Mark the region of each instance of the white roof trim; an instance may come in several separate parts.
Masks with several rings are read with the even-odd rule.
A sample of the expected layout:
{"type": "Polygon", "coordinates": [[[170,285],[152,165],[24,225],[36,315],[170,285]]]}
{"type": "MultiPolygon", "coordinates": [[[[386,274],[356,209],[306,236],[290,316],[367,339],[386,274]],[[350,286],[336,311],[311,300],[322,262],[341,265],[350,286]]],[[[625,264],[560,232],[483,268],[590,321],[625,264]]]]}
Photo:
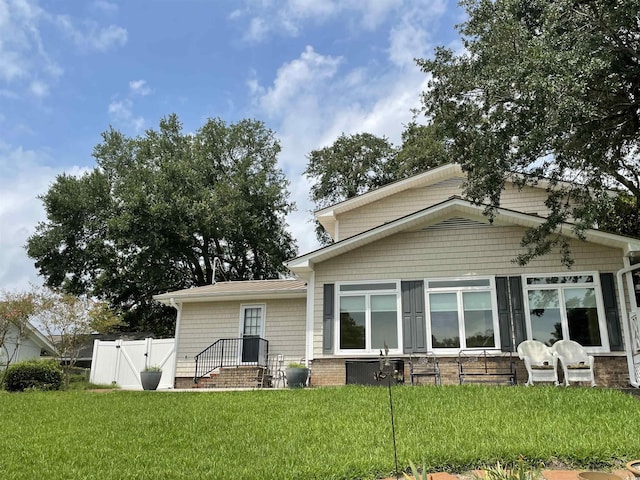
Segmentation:
{"type": "MultiPolygon", "coordinates": [[[[284,288],[281,282],[274,284],[274,288],[250,289],[246,289],[241,281],[235,282],[238,288],[236,290],[212,291],[212,285],[165,293],[153,296],[154,299],[166,305],[171,305],[172,298],[176,303],[188,303],[218,301],[234,301],[257,300],[306,298],[306,287],[303,282],[297,281],[300,285],[293,288],[284,288]]],[[[254,283],[259,282],[263,285],[268,285],[271,280],[253,281],[254,283]]]]}
{"type": "Polygon", "coordinates": [[[57,355],[57,351],[55,346],[33,325],[29,322],[27,322],[26,325],[31,335],[32,340],[42,349],[53,355],[57,355]]]}
{"type": "MultiPolygon", "coordinates": [[[[294,273],[298,274],[312,269],[314,264],[325,261],[394,234],[427,224],[434,224],[444,219],[456,216],[463,215],[489,224],[488,219],[483,215],[484,205],[477,205],[457,197],[453,197],[448,200],[380,226],[320,249],[298,257],[286,263],[287,267],[294,273]]],[[[584,237],[589,242],[622,249],[625,254],[634,251],[640,250],[640,240],[594,230],[587,230],[584,237]]],[[[502,208],[498,208],[492,224],[496,225],[511,226],[536,227],[544,222],[545,218],[502,208]]],[[[577,238],[571,224],[565,223],[562,227],[562,234],[567,237],[577,238]]]]}

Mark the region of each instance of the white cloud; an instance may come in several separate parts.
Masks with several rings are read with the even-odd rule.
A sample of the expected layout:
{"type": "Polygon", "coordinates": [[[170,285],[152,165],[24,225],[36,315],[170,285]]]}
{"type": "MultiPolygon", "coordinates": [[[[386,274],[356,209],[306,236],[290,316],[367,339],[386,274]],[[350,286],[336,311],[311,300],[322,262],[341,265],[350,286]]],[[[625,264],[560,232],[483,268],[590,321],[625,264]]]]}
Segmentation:
{"type": "Polygon", "coordinates": [[[266,39],[269,29],[266,23],[263,19],[255,17],[251,19],[248,27],[246,33],[245,31],[244,39],[248,41],[257,43],[265,39],[266,39]]]}
{"type": "Polygon", "coordinates": [[[127,30],[121,27],[114,25],[110,25],[105,28],[94,27],[89,38],[89,42],[96,50],[105,51],[109,49],[113,46],[122,46],[127,43],[128,35],[127,30]]]}
{"type": "Polygon", "coordinates": [[[145,96],[151,93],[151,89],[147,85],[145,80],[137,80],[135,81],[130,81],[129,84],[130,91],[132,95],[136,95],[145,96]]]}
{"type": "MultiPolygon", "coordinates": [[[[310,183],[303,175],[310,151],[332,144],[340,134],[367,132],[386,137],[394,144],[400,145],[403,127],[413,119],[412,110],[420,106],[420,94],[426,88],[428,78],[415,64],[413,59],[427,54],[430,47],[429,26],[435,24],[443,12],[442,3],[433,4],[419,13],[408,7],[397,15],[387,31],[387,62],[379,61],[356,65],[350,56],[338,57],[322,54],[309,46],[296,58],[281,65],[271,82],[261,85],[252,71],[247,83],[248,92],[253,98],[257,116],[270,116],[281,143],[280,163],[291,182],[290,192],[299,210],[288,217],[289,229],[298,241],[301,254],[318,248],[313,225],[310,221],[313,204],[308,200],[310,183]]],[[[386,10],[373,15],[371,23],[387,14],[386,10]]],[[[388,8],[397,7],[397,2],[386,2],[388,8]]]]}
{"type": "Polygon", "coordinates": [[[134,115],[133,110],[133,102],[129,97],[121,100],[113,100],[108,106],[108,112],[114,123],[121,125],[134,130],[136,132],[140,132],[144,127],[145,121],[143,117],[134,115]]]}
{"type": "Polygon", "coordinates": [[[94,9],[110,15],[115,14],[119,8],[117,4],[108,1],[102,0],[97,0],[92,3],[92,7],[94,9]]]}
{"type": "Polygon", "coordinates": [[[44,165],[49,162],[46,153],[15,148],[0,144],[0,285],[6,290],[26,290],[30,283],[40,284],[33,261],[27,257],[24,246],[29,236],[35,233],[35,224],[46,219],[41,202],[36,196],[44,193],[58,172],[44,165]]]}
{"type": "MultiPolygon", "coordinates": [[[[63,74],[62,69],[43,41],[40,32],[53,26],[57,32],[61,32],[72,40],[78,48],[84,51],[105,51],[115,46],[125,45],[128,31],[116,25],[102,26],[92,20],[76,19],[66,15],[55,15],[41,7],[35,0],[0,0],[0,85],[19,85],[27,92],[38,97],[43,97],[49,94],[52,82],[63,74]]],[[[47,43],[55,41],[55,36],[48,30],[47,43]]],[[[16,95],[15,86],[11,91],[16,95]]]]}
{"type": "Polygon", "coordinates": [[[115,25],[110,25],[106,27],[102,27],[92,20],[86,20],[80,23],[76,22],[70,17],[66,15],[58,15],[56,18],[56,23],[62,30],[74,43],[79,50],[87,52],[95,51],[104,52],[112,48],[125,45],[128,39],[128,33],[126,29],[115,25]]]}
{"type": "Polygon", "coordinates": [[[49,86],[44,82],[37,80],[35,80],[30,83],[29,89],[32,94],[37,97],[46,97],[49,93],[49,86]]]}
{"type": "MultiPolygon", "coordinates": [[[[270,116],[279,112],[294,99],[311,93],[317,85],[321,84],[335,75],[342,60],[340,57],[324,56],[315,52],[312,47],[307,46],[298,59],[285,64],[278,69],[277,76],[272,86],[265,90],[260,99],[261,106],[270,116]]],[[[260,91],[256,86],[254,92],[260,91]]]]}
{"type": "MultiPolygon", "coordinates": [[[[0,142],[0,286],[1,290],[19,291],[29,289],[30,285],[42,285],[42,280],[38,275],[33,260],[28,257],[25,248],[28,238],[35,233],[37,224],[46,220],[46,215],[41,201],[37,196],[45,194],[58,175],[63,173],[63,167],[56,168],[50,167],[51,160],[45,151],[26,150],[21,147],[13,147],[0,142]]],[[[71,175],[80,176],[90,169],[79,166],[66,167],[66,172],[71,175]]]]}
{"type": "Polygon", "coordinates": [[[116,96],[108,105],[107,110],[113,122],[127,128],[132,130],[137,133],[141,132],[144,128],[145,124],[145,119],[141,116],[135,115],[133,111],[134,107],[134,98],[147,96],[152,92],[146,81],[142,80],[133,80],[129,82],[129,89],[125,97],[120,99],[116,96]]]}
{"type": "Polygon", "coordinates": [[[364,30],[374,30],[387,20],[391,14],[402,6],[403,0],[288,0],[284,2],[272,2],[268,1],[252,2],[247,8],[234,10],[227,18],[238,22],[247,19],[248,25],[245,30],[244,39],[251,42],[261,42],[274,35],[298,36],[307,23],[321,24],[332,19],[343,17],[356,18],[355,26],[364,30]]]}
{"type": "Polygon", "coordinates": [[[33,59],[34,54],[42,61],[49,63],[48,58],[42,46],[39,34],[39,22],[43,14],[39,7],[31,5],[25,1],[9,0],[0,0],[0,79],[10,82],[26,77],[30,71],[37,68],[37,63],[33,59]]]}

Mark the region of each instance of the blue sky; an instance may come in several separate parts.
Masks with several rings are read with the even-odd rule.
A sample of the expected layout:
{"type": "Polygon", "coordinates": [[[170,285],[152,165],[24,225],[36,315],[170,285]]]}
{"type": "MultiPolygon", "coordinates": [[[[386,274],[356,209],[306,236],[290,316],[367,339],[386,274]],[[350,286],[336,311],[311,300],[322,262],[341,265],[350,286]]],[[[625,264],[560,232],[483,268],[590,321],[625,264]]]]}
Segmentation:
{"type": "Polygon", "coordinates": [[[409,122],[428,79],[416,66],[413,58],[430,56],[437,44],[460,48],[454,25],[462,21],[464,13],[452,0],[263,0],[230,1],[198,0],[74,1],[0,0],[0,290],[21,290],[42,282],[24,250],[25,241],[45,215],[38,195],[43,195],[59,173],[80,174],[96,166],[90,152],[110,125],[133,137],[157,126],[161,117],[176,112],[187,131],[194,131],[209,118],[219,117],[230,123],[247,117],[261,120],[278,135],[282,147],[279,162],[291,183],[290,192],[298,210],[287,219],[302,254],[316,247],[310,216],[309,183],[303,175],[309,151],[331,144],[342,133],[372,132],[399,144],[403,126],[409,122]]]}

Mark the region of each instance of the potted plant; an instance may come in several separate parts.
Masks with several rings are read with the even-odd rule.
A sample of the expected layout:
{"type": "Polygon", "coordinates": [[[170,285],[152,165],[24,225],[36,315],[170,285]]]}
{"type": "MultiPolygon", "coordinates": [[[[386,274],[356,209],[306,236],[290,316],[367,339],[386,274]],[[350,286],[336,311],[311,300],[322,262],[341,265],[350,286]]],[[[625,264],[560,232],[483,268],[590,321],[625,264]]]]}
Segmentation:
{"type": "Polygon", "coordinates": [[[156,390],[160,382],[162,375],[162,369],[158,366],[152,365],[150,366],[146,366],[144,370],[140,372],[140,377],[143,390],[156,390]]]}
{"type": "Polygon", "coordinates": [[[640,460],[632,460],[626,464],[626,469],[634,475],[634,477],[640,477],[640,460]]]}
{"type": "Polygon", "coordinates": [[[286,373],[287,383],[290,388],[296,388],[305,387],[307,379],[309,375],[309,369],[302,363],[293,362],[288,364],[288,368],[286,369],[286,373]]]}

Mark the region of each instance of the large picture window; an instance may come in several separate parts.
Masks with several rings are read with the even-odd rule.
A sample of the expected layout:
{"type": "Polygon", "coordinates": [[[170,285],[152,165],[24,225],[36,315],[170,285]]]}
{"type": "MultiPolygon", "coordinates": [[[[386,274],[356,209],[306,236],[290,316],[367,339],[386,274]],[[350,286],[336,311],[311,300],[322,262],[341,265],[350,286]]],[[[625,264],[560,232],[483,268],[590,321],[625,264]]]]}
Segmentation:
{"type": "Polygon", "coordinates": [[[495,299],[495,286],[492,278],[474,278],[466,279],[426,280],[430,335],[430,348],[435,349],[466,349],[475,348],[490,349],[498,347],[498,330],[495,299]]]}
{"type": "Polygon", "coordinates": [[[526,276],[524,284],[529,338],[540,341],[550,346],[560,339],[572,339],[593,352],[609,350],[608,341],[599,283],[598,274],[581,273],[572,275],[526,276]]]}
{"type": "Polygon", "coordinates": [[[338,293],[339,323],[338,350],[343,351],[354,351],[376,353],[387,346],[392,353],[400,353],[399,293],[398,282],[381,282],[377,283],[339,284],[338,293]]]}

